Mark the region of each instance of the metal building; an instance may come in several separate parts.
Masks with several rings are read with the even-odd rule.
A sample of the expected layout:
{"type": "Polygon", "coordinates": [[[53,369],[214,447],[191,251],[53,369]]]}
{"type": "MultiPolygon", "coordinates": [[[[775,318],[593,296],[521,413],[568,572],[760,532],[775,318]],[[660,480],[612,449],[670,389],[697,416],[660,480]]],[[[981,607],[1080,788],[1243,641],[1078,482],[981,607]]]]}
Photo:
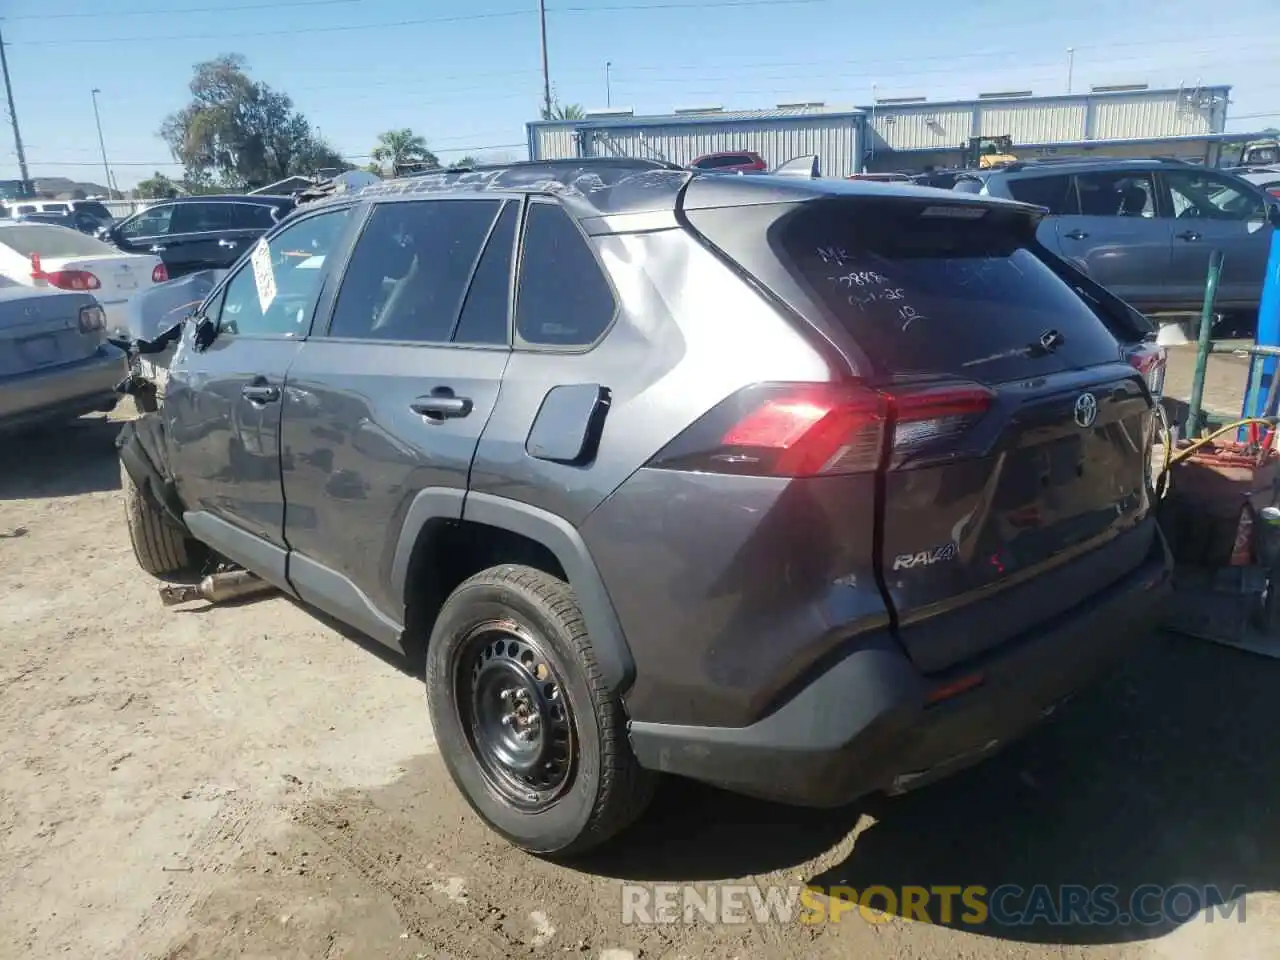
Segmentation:
{"type": "Polygon", "coordinates": [[[530,159],[559,159],[592,156],[629,156],[661,159],[686,166],[703,154],[735,150],[749,150],[759,153],[771,168],[800,155],[818,154],[824,176],[843,176],[859,170],[864,150],[864,111],[856,109],[830,110],[819,104],[803,104],[767,110],[728,112],[716,107],[681,110],[669,115],[635,116],[629,111],[591,112],[584,120],[536,121],[527,124],[530,159]]]}
{"type": "Polygon", "coordinates": [[[1230,86],[1201,86],[1155,89],[1138,84],[1092,88],[1087,93],[1036,97],[1029,90],[981,94],[976,100],[931,102],[923,97],[884,99],[864,108],[868,115],[867,166],[874,170],[911,169],[959,164],[971,137],[1010,137],[1015,155],[1025,158],[1061,153],[1112,156],[1146,156],[1166,154],[1213,163],[1224,135],[1230,86]]]}
{"type": "Polygon", "coordinates": [[[971,138],[1008,136],[1018,157],[1094,153],[1107,156],[1146,156],[1164,154],[1215,164],[1225,142],[1242,138],[1224,133],[1230,88],[1223,85],[1153,89],[1136,84],[1094,88],[1080,94],[1036,96],[1030,91],[988,92],[970,101],[930,101],[923,97],[883,99],[866,106],[836,109],[823,104],[779,105],[776,109],[729,112],[716,107],[683,109],[667,115],[637,116],[626,110],[590,113],[582,120],[530,122],[527,126],[530,159],[548,159],[617,155],[652,157],[686,165],[702,154],[730,150],[750,150],[760,153],[771,167],[803,154],[818,154],[825,176],[843,176],[864,170],[914,170],[963,164],[971,138]]]}

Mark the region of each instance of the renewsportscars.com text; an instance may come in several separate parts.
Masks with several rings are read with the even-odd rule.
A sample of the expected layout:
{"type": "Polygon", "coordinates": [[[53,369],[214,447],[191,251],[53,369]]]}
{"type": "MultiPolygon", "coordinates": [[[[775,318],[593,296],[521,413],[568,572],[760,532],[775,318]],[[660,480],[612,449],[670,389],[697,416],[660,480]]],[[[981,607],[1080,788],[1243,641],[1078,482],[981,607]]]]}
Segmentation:
{"type": "Polygon", "coordinates": [[[856,917],[875,924],[895,917],[945,926],[1132,925],[1154,926],[1186,923],[1203,914],[1205,921],[1246,921],[1246,888],[1239,885],[1224,891],[1215,886],[1143,884],[1125,893],[1114,885],[1003,885],[995,887],[950,885],[889,887],[758,886],[754,884],[681,885],[677,884],[624,884],[621,888],[622,923],[638,925],[784,923],[818,924],[843,922],[856,917]]]}

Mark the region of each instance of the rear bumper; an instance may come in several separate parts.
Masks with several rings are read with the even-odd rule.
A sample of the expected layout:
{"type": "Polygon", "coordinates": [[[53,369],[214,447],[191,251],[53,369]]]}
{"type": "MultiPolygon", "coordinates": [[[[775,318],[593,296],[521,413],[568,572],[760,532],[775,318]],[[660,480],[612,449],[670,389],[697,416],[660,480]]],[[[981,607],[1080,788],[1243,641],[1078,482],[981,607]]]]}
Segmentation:
{"type": "Polygon", "coordinates": [[[1127,576],[1056,619],[962,666],[946,677],[923,677],[887,632],[861,641],[855,650],[812,681],[776,711],[746,728],[704,727],[635,722],[631,728],[632,745],[643,767],[683,775],[737,792],[802,806],[835,807],[876,791],[900,792],[966,767],[1026,731],[1065,699],[1150,636],[1168,591],[1172,564],[1162,536],[1157,535],[1147,559],[1127,576]],[[977,673],[983,676],[980,686],[931,706],[926,704],[930,691],[977,673]]]}
{"type": "Polygon", "coordinates": [[[126,355],[113,345],[102,344],[92,357],[77,362],[8,377],[0,378],[0,429],[7,430],[22,428],[51,420],[75,417],[91,411],[112,409],[118,397],[114,389],[127,373],[126,355]]]}

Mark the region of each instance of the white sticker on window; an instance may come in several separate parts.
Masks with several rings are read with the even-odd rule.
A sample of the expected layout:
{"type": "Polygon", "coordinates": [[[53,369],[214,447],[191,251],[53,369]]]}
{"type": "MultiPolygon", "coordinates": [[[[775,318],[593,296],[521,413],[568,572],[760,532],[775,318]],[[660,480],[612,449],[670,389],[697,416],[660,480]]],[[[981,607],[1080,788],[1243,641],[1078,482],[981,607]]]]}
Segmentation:
{"type": "Polygon", "coordinates": [[[251,261],[261,313],[265,314],[276,296],[277,290],[272,264],[270,249],[265,241],[260,240],[256,245],[251,257],[251,261]]]}

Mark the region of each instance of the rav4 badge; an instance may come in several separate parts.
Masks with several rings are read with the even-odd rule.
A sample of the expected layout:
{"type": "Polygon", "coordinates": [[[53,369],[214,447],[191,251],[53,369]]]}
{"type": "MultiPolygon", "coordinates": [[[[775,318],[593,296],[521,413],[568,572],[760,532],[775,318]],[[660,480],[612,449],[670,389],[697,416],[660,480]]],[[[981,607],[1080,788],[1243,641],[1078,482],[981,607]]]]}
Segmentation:
{"type": "Polygon", "coordinates": [[[957,555],[957,545],[953,542],[933,549],[912,553],[901,554],[895,557],[892,568],[895,571],[933,565],[940,562],[954,560],[957,555]]]}

